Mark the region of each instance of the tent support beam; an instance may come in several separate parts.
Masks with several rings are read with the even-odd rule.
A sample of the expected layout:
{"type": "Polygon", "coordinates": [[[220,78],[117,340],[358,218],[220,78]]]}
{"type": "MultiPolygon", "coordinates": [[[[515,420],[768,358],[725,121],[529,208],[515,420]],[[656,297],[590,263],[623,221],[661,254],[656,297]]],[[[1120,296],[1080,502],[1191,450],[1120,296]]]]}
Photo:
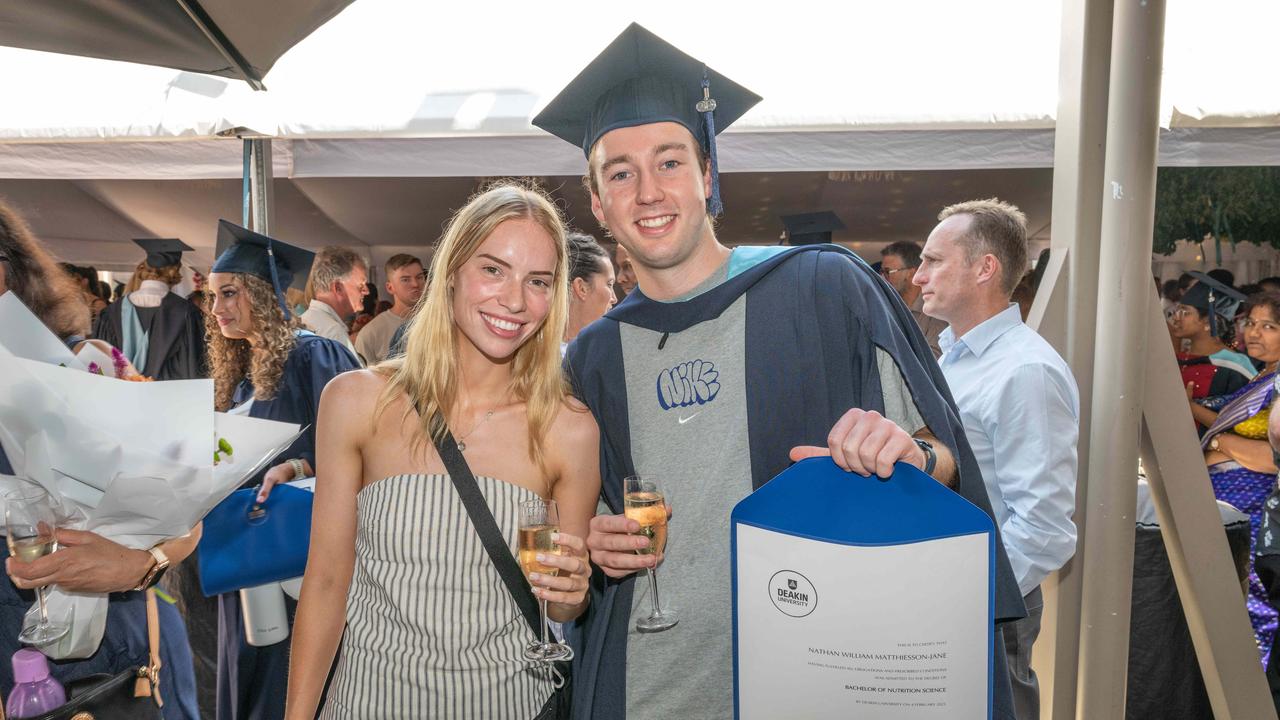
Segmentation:
{"type": "Polygon", "coordinates": [[[200,4],[198,0],[175,0],[209,42],[238,74],[256,91],[265,91],[266,89],[261,78],[239,51],[229,40],[200,4]]]}
{"type": "Polygon", "coordinates": [[[1055,132],[1052,216],[1052,253],[1028,321],[1066,358],[1079,387],[1081,418],[1075,520],[1078,530],[1077,556],[1041,585],[1045,596],[1042,631],[1032,659],[1041,683],[1043,717],[1058,719],[1075,718],[1080,632],[1083,551],[1086,543],[1094,348],[1096,334],[1103,168],[1105,157],[1107,110],[1114,0],[1063,0],[1059,68],[1059,102],[1055,132]]]}
{"type": "Polygon", "coordinates": [[[257,137],[243,139],[244,153],[243,198],[243,226],[261,234],[270,235],[273,212],[273,172],[271,139],[257,137]]]}
{"type": "Polygon", "coordinates": [[[1115,3],[1113,20],[1103,185],[1101,222],[1094,366],[1109,368],[1093,377],[1086,503],[1088,515],[1079,559],[1083,564],[1076,718],[1123,718],[1125,710],[1134,548],[1137,473],[1151,289],[1151,260],[1165,7],[1165,0],[1115,3]]]}

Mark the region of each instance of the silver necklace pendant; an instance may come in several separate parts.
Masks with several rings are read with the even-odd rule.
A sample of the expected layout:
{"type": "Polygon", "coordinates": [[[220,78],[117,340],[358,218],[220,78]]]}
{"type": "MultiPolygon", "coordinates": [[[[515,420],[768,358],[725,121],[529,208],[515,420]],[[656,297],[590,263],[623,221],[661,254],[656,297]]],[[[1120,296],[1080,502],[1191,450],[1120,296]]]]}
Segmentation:
{"type": "Polygon", "coordinates": [[[465,442],[458,442],[457,444],[460,452],[466,450],[466,446],[465,442]]]}

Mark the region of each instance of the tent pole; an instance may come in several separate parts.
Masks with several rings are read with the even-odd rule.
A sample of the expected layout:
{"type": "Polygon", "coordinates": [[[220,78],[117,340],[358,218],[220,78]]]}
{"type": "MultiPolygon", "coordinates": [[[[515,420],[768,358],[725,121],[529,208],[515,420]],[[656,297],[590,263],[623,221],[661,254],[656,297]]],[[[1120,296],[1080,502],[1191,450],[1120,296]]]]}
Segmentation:
{"type": "Polygon", "coordinates": [[[1052,213],[1053,222],[1051,263],[1031,313],[1038,331],[1061,352],[1071,368],[1080,391],[1081,419],[1075,520],[1079,537],[1076,556],[1044,584],[1046,600],[1042,632],[1032,660],[1040,677],[1042,718],[1060,720],[1075,717],[1079,644],[1083,554],[1086,539],[1091,417],[1097,308],[1102,198],[1098,190],[1102,185],[1105,148],[1114,0],[1064,0],[1059,65],[1059,105],[1056,118],[1052,213]]]}
{"type": "Polygon", "coordinates": [[[1151,261],[1165,8],[1164,0],[1116,3],[1114,10],[1105,157],[1102,193],[1101,247],[1099,252],[1097,326],[1094,365],[1108,370],[1094,375],[1086,499],[1088,514],[1082,550],[1076,557],[1083,563],[1076,718],[1123,718],[1125,709],[1133,563],[1137,473],[1147,340],[1148,305],[1152,297],[1151,261]]]}
{"type": "Polygon", "coordinates": [[[265,235],[269,235],[273,213],[273,173],[271,140],[267,138],[243,138],[244,156],[243,185],[243,225],[247,228],[265,235]]]}
{"type": "Polygon", "coordinates": [[[259,74],[230,41],[197,0],[176,0],[177,4],[223,58],[254,91],[266,91],[265,85],[259,74]]]}

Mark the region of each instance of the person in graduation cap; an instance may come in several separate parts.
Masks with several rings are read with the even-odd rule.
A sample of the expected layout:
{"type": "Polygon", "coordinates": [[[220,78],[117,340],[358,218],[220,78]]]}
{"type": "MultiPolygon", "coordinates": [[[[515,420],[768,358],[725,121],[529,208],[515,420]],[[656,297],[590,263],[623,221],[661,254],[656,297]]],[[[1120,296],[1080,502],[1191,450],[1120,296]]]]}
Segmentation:
{"type": "MultiPolygon", "coordinates": [[[[990,514],[986,489],[939,370],[905,304],[863,261],[836,245],[726,248],[715,235],[714,218],[721,212],[715,136],[760,98],[633,23],[535,118],[533,123],[584,150],[593,215],[630,255],[640,286],[571,344],[566,361],[571,380],[601,427],[603,499],[611,512],[593,518],[587,546],[606,579],[594,584],[590,616],[579,629],[573,708],[579,718],[730,717],[734,714],[727,521],[736,502],[799,459],[827,453],[852,476],[890,476],[896,460],[921,468],[990,514]],[[647,544],[637,523],[623,517],[622,478],[636,473],[661,477],[674,510],[665,559],[635,553],[647,544]],[[678,599],[680,623],[664,632],[639,634],[629,616],[651,603],[635,574],[662,561],[664,587],[678,599]],[[689,378],[683,388],[662,378],[689,378]]],[[[1026,612],[1004,551],[997,542],[996,619],[1019,619],[1026,612]]],[[[995,716],[1013,717],[1004,657],[995,654],[995,716]]]]}
{"type": "MultiPolygon", "coordinates": [[[[308,429],[251,483],[261,483],[259,502],[264,501],[275,484],[316,475],[315,429],[322,390],[330,380],[343,372],[360,368],[356,359],[343,345],[301,329],[297,317],[290,312],[284,298],[285,288],[302,286],[307,279],[315,254],[221,219],[218,229],[218,256],[207,279],[214,298],[208,340],[209,365],[215,383],[215,410],[304,425],[308,429]]],[[[238,592],[219,596],[219,633],[217,713],[219,720],[264,720],[283,717],[288,661],[288,643],[256,647],[247,644],[238,592]]],[[[290,619],[297,604],[286,599],[290,619]]]]}
{"type": "Polygon", "coordinates": [[[1226,398],[1249,382],[1257,373],[1249,357],[1229,348],[1223,341],[1233,333],[1233,320],[1237,309],[1246,298],[1244,294],[1200,272],[1192,272],[1199,282],[1186,291],[1174,307],[1169,317],[1170,334],[1177,343],[1188,343],[1187,349],[1176,352],[1183,384],[1187,388],[1193,414],[1201,430],[1211,424],[1213,414],[1222,408],[1226,398]]]}
{"type": "Polygon", "coordinates": [[[206,377],[204,320],[199,309],[172,290],[182,282],[182,253],[193,250],[179,239],[134,239],[147,256],[136,266],[135,275],[138,288],[107,308],[98,319],[95,329],[95,337],[121,349],[140,374],[159,380],[180,380],[206,377]]]}

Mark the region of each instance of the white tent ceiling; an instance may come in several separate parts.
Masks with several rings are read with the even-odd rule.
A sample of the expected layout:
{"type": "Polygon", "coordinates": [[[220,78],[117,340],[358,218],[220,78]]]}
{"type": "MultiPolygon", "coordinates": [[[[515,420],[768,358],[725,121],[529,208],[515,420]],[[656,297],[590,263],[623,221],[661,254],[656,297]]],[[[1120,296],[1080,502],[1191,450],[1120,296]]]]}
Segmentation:
{"type": "MultiPolygon", "coordinates": [[[[436,5],[408,0],[360,0],[285,55],[266,78],[267,93],[252,93],[243,83],[158,68],[0,48],[0,66],[23,71],[0,73],[0,192],[27,214],[36,230],[69,260],[123,268],[137,256],[127,239],[137,235],[180,236],[210,256],[216,217],[240,218],[242,156],[232,129],[247,128],[275,137],[276,234],[305,245],[344,244],[369,247],[376,260],[399,247],[423,247],[485,176],[542,176],[583,229],[595,230],[576,180],[584,167],[581,152],[531,127],[528,121],[571,76],[633,19],[766,97],[721,138],[727,212],[720,234],[733,242],[774,242],[777,213],[832,208],[851,226],[840,240],[869,243],[923,237],[940,205],[975,196],[1002,195],[1028,208],[1035,228],[1047,235],[1057,78],[1060,3],[1018,0],[885,2],[877,1],[703,4],[659,0],[638,7],[574,1],[549,6],[511,1],[436,5]],[[852,171],[891,171],[895,175],[848,182],[852,171]]],[[[1280,94],[1269,32],[1280,23],[1280,6],[1246,0],[1171,0],[1167,22],[1161,162],[1167,165],[1280,164],[1280,94]]]]}

